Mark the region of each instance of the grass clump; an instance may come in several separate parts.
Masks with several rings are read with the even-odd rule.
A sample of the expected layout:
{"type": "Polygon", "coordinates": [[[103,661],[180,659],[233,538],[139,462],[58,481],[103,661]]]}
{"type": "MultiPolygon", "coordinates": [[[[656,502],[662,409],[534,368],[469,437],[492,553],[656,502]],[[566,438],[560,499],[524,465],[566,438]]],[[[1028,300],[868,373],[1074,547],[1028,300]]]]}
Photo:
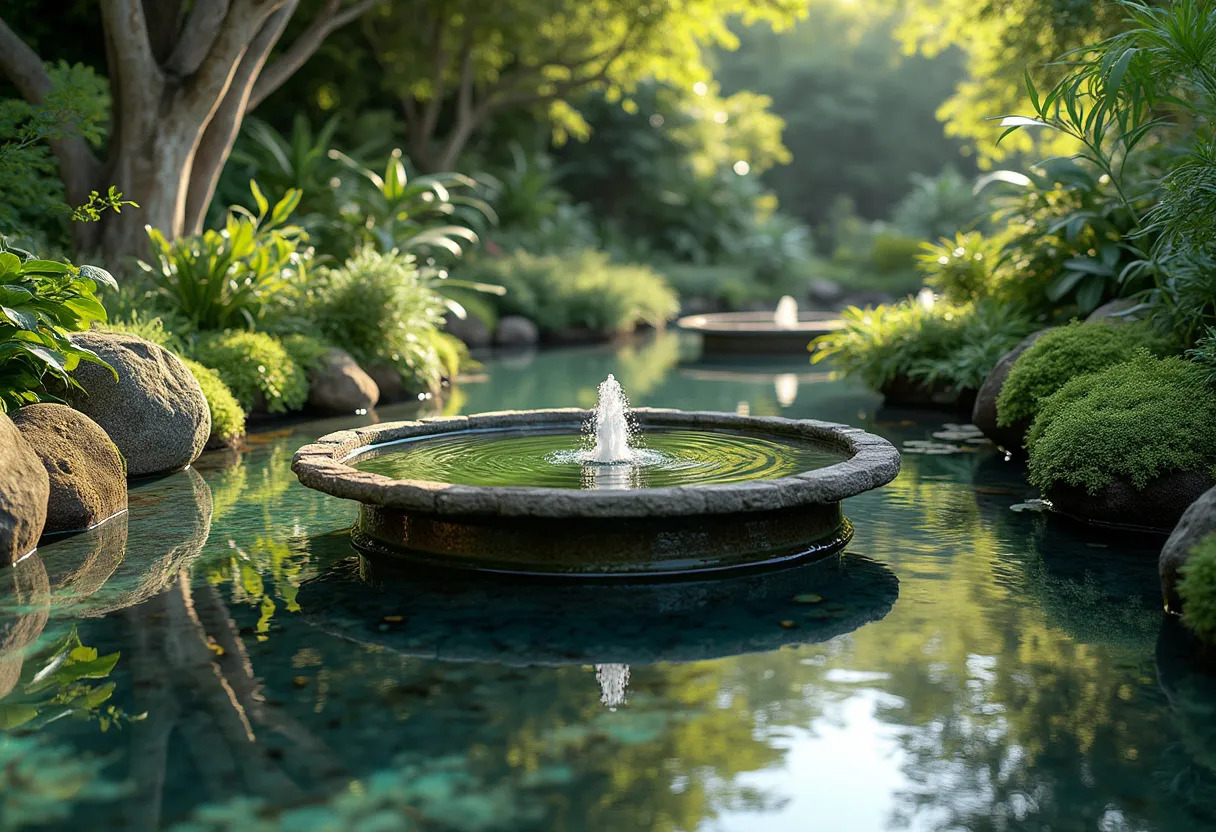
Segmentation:
{"type": "Polygon", "coordinates": [[[1202,640],[1209,643],[1216,642],[1216,532],[1203,538],[1191,552],[1185,565],[1181,567],[1178,592],[1183,604],[1184,615],[1183,620],[1187,627],[1202,640]]]}
{"type": "Polygon", "coordinates": [[[195,344],[192,357],[204,366],[216,371],[246,413],[262,407],[268,413],[284,413],[301,409],[307,399],[308,385],[305,371],[293,361],[278,339],[265,333],[230,330],[201,336],[195,344]]]}
{"type": "Polygon", "coordinates": [[[963,304],[939,302],[927,307],[918,302],[909,301],[865,309],[851,307],[842,312],[845,328],[816,340],[813,362],[831,358],[834,367],[849,375],[857,376],[873,389],[880,389],[901,376],[931,384],[941,382],[959,389],[977,389],[999,358],[1033,330],[1034,326],[1028,317],[1014,310],[985,301],[963,304]]]}
{"type": "Polygon", "coordinates": [[[1082,487],[1093,495],[1116,479],[1127,480],[1141,490],[1155,477],[1173,471],[1209,470],[1216,461],[1216,397],[1212,396],[1202,367],[1175,357],[1159,359],[1143,349],[1129,361],[1070,380],[1042,403],[1027,440],[1030,482],[1045,492],[1058,483],[1082,487]]]}
{"type": "Polygon", "coordinates": [[[1100,322],[1074,322],[1045,333],[1019,357],[1010,370],[997,401],[998,425],[1008,426],[1034,418],[1044,400],[1062,387],[1070,380],[1130,360],[1142,347],[1164,352],[1159,339],[1146,324],[1116,325],[1100,322]]]}
{"type": "Polygon", "coordinates": [[[311,281],[305,301],[305,316],[318,339],[348,352],[363,368],[387,363],[399,371],[407,387],[414,390],[437,389],[443,378],[456,374],[464,353],[452,337],[441,331],[445,306],[442,298],[425,281],[411,256],[393,252],[383,254],[367,248],[355,254],[341,268],[317,270],[311,281]]]}
{"type": "Polygon", "coordinates": [[[519,314],[535,322],[542,333],[550,334],[573,328],[583,328],[607,334],[632,331],[640,322],[658,326],[675,316],[679,308],[677,297],[663,277],[645,266],[612,264],[605,253],[589,250],[539,256],[520,251],[496,257],[482,257],[460,269],[459,278],[503,286],[507,292],[497,300],[499,314],[519,314]]]}
{"type": "Polygon", "coordinates": [[[183,362],[198,382],[206,399],[211,417],[211,441],[231,446],[245,435],[245,412],[218,372],[204,366],[195,360],[183,358],[183,362]]]}

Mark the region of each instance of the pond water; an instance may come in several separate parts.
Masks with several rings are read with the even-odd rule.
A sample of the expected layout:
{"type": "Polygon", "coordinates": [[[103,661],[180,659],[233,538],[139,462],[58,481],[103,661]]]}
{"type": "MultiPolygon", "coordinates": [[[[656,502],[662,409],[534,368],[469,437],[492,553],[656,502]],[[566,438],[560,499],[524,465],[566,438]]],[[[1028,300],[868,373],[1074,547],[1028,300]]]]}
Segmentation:
{"type": "MultiPolygon", "coordinates": [[[[1178,635],[1159,612],[1155,538],[1108,537],[1012,506],[1034,496],[1021,471],[986,447],[957,442],[962,452],[907,454],[897,481],[844,503],[857,534],[841,559],[766,576],[662,586],[541,586],[403,573],[357,559],[346,538],[356,507],[301,487],[288,468],[295,448],[330,430],[367,423],[367,417],[304,423],[252,437],[247,453],[204,457],[194,469],[133,488],[129,516],[92,532],[46,545],[7,574],[0,598],[0,726],[0,823],[65,829],[588,830],[1189,830],[1213,827],[1216,692],[1171,649],[1178,635]]],[[[429,411],[452,412],[594,405],[597,382],[614,372],[635,404],[841,420],[924,450],[951,416],[881,409],[878,398],[801,360],[707,365],[691,360],[696,346],[671,334],[637,344],[494,358],[429,411]]],[[[380,411],[381,421],[415,412],[400,406],[380,411]]]]}

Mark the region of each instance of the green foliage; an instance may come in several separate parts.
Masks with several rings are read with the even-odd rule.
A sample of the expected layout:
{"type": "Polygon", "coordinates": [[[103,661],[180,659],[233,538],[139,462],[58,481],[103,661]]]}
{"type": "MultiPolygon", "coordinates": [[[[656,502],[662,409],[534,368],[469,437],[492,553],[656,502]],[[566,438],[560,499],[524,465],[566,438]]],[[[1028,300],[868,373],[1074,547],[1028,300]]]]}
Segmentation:
{"type": "Polygon", "coordinates": [[[203,334],[194,345],[191,357],[206,367],[215,370],[246,413],[260,408],[270,413],[284,413],[302,409],[309,393],[306,372],[292,360],[278,339],[265,333],[230,330],[203,334]]]}
{"type": "Polygon", "coordinates": [[[185,344],[182,338],[168,326],[163,318],[150,316],[139,312],[133,312],[128,316],[121,319],[112,315],[109,321],[100,328],[105,330],[133,335],[160,346],[176,354],[180,355],[185,352],[185,344]]]}
{"type": "Polygon", "coordinates": [[[299,333],[285,335],[280,338],[280,342],[293,362],[305,370],[310,370],[319,366],[324,356],[333,347],[313,337],[299,333]]]}
{"type": "Polygon", "coordinates": [[[453,375],[459,367],[452,364],[451,346],[441,331],[444,302],[421,275],[413,257],[395,252],[381,253],[370,248],[358,252],[340,268],[318,269],[310,281],[304,303],[310,333],[330,344],[345,350],[363,367],[385,364],[395,367],[412,390],[437,389],[443,378],[453,375]]]}
{"type": "Polygon", "coordinates": [[[202,235],[182,237],[170,242],[158,229],[147,228],[154,263],[139,262],[155,287],[152,302],[183,318],[192,330],[207,331],[241,326],[252,329],[281,306],[290,295],[292,287],[301,280],[310,252],[303,247],[308,237],[300,227],[287,222],[301,197],[300,191],[289,191],[272,208],[255,182],[249,184],[257,209],[257,214],[235,205],[228,212],[223,230],[207,230],[202,235]]]}
{"type": "Polygon", "coordinates": [[[106,311],[95,295],[98,283],[116,288],[114,278],[103,269],[34,258],[25,252],[6,249],[0,239],[0,413],[26,404],[55,399],[44,391],[45,379],[53,378],[65,385],[78,386],[71,374],[82,359],[110,368],[91,351],[76,346],[69,340],[70,333],[85,331],[95,322],[106,321],[106,311]]]}
{"type": "Polygon", "coordinates": [[[1187,561],[1180,570],[1180,579],[1177,589],[1183,604],[1183,620],[1186,626],[1206,643],[1216,643],[1216,532],[1203,538],[1190,552],[1187,561]]]}
{"type": "Polygon", "coordinates": [[[1114,325],[1102,322],[1074,322],[1068,326],[1056,328],[1046,333],[1021,355],[1010,370],[997,401],[998,423],[1003,427],[1034,418],[1045,399],[1077,376],[1095,372],[1129,360],[1141,349],[1150,348],[1165,353],[1165,347],[1148,327],[1141,325],[1114,325]]]}
{"type": "Polygon", "coordinates": [[[927,176],[917,173],[911,174],[912,188],[894,207],[891,217],[891,224],[903,233],[922,239],[947,237],[961,230],[966,231],[982,227],[990,208],[986,197],[975,190],[973,182],[958,171],[952,164],[935,176],[927,176]]]}
{"type": "Polygon", "coordinates": [[[921,252],[917,258],[919,269],[926,279],[926,284],[944,296],[948,302],[963,303],[974,300],[989,293],[992,287],[993,266],[996,264],[998,245],[978,232],[965,233],[959,232],[951,239],[943,237],[936,244],[928,242],[920,244],[921,252]]]}
{"type": "Polygon", "coordinates": [[[542,256],[519,252],[493,258],[484,257],[469,263],[461,273],[461,277],[502,285],[507,291],[498,301],[499,314],[519,314],[533,320],[543,333],[550,334],[569,329],[582,328],[601,333],[629,332],[639,323],[662,325],[679,311],[676,296],[660,275],[643,266],[612,264],[603,252],[585,251],[542,256]]]}
{"type": "Polygon", "coordinates": [[[865,309],[850,307],[842,312],[845,328],[815,341],[813,362],[831,359],[834,368],[859,378],[873,389],[880,389],[901,376],[931,384],[941,382],[959,389],[977,389],[999,359],[1034,328],[1025,314],[987,300],[961,305],[940,302],[927,305],[917,300],[865,309]]]}
{"type": "Polygon", "coordinates": [[[245,412],[240,403],[226,384],[218,371],[209,368],[192,359],[184,358],[183,362],[198,382],[206,399],[211,417],[211,431],[210,440],[229,446],[244,436],[246,423],[245,412]]]}
{"type": "Polygon", "coordinates": [[[1216,385],[1216,327],[1209,326],[1202,337],[1197,340],[1195,347],[1187,351],[1186,357],[1207,370],[1209,382],[1216,385]]]}
{"type": "Polygon", "coordinates": [[[1042,403],[1027,440],[1030,481],[1046,493],[1056,482],[1086,488],[1092,495],[1116,479],[1127,480],[1142,490],[1155,477],[1173,471],[1208,471],[1216,462],[1216,402],[1201,367],[1177,357],[1159,359],[1144,350],[1128,361],[1071,380],[1042,403]]]}

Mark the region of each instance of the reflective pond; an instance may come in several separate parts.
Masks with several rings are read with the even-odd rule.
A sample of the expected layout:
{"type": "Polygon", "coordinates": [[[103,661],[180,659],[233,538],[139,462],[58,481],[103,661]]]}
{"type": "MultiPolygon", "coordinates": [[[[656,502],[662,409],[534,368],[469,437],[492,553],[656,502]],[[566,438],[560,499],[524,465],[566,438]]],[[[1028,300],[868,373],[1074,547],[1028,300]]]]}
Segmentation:
{"type": "MultiPolygon", "coordinates": [[[[1020,469],[981,444],[938,437],[951,415],[884,410],[877,397],[801,361],[707,364],[694,361],[695,344],[670,334],[635,344],[493,358],[426,413],[594,405],[597,382],[614,372],[635,404],[825,419],[860,425],[912,449],[896,482],[844,503],[857,535],[840,560],[724,581],[637,586],[544,586],[406,572],[357,559],[346,538],[356,507],[301,487],[288,469],[294,449],[323,433],[368,422],[369,417],[301,423],[252,436],[246,453],[208,455],[194,469],[133,488],[129,515],[90,533],[50,543],[5,574],[0,596],[0,823],[4,828],[252,830],[888,830],[1194,830],[1216,825],[1216,689],[1173,650],[1178,635],[1159,613],[1155,538],[1111,537],[1013,507],[1034,496],[1020,469]]],[[[418,408],[381,410],[380,421],[411,417],[418,408]]]]}

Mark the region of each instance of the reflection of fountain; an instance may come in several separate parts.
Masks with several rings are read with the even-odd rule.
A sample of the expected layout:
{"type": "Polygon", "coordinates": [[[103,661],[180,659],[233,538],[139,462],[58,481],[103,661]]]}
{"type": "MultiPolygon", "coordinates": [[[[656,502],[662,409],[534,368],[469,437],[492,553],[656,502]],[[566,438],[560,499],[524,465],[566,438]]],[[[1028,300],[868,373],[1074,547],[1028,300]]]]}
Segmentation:
{"type": "Polygon", "coordinates": [[[634,455],[629,445],[630,435],[630,426],[628,418],[628,403],[621,386],[611,373],[598,387],[598,401],[594,419],[595,445],[591,455],[592,461],[602,464],[628,463],[633,459],[634,455]]]}
{"type": "Polygon", "coordinates": [[[793,404],[797,396],[799,385],[798,375],[794,373],[785,373],[777,376],[774,381],[776,396],[779,404],[783,407],[787,407],[793,404]]]}
{"type": "Polygon", "coordinates": [[[779,329],[795,329],[799,326],[798,307],[797,302],[792,296],[786,295],[781,298],[776,308],[773,318],[774,325],[779,329]]]}
{"type": "Polygon", "coordinates": [[[596,679],[601,689],[601,703],[614,711],[626,701],[626,692],[630,676],[630,668],[628,664],[613,663],[595,664],[596,679]]]}
{"type": "Polygon", "coordinates": [[[581,485],[583,489],[596,490],[626,490],[641,487],[641,468],[628,464],[591,464],[582,466],[581,475],[581,485]]]}

